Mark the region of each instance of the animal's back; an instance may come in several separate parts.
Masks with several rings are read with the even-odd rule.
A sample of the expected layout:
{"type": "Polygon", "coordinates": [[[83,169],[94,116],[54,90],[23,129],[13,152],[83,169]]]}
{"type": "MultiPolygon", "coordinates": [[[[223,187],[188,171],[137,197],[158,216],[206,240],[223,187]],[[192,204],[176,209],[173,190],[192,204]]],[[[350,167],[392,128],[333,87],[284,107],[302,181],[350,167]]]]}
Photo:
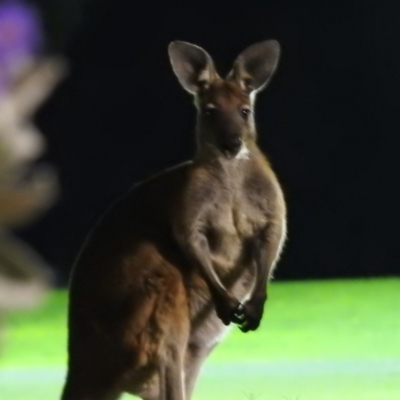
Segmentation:
{"type": "MultiPolygon", "coordinates": [[[[170,222],[169,218],[171,209],[180,191],[185,184],[190,164],[189,162],[177,166],[136,185],[125,195],[116,201],[105,213],[96,224],[89,235],[80,253],[74,266],[71,282],[71,290],[70,297],[74,296],[75,289],[86,284],[91,285],[91,292],[98,287],[97,283],[109,277],[118,270],[115,264],[120,264],[132,257],[140,246],[144,246],[152,244],[160,250],[165,246],[162,242],[171,240],[170,222]]],[[[134,273],[135,269],[131,267],[130,271],[134,273]]]]}
{"type": "Polygon", "coordinates": [[[93,358],[101,365],[108,365],[107,369],[118,371],[121,367],[114,364],[124,362],[135,365],[135,369],[157,364],[157,360],[151,360],[147,357],[161,356],[156,347],[162,347],[159,338],[167,336],[173,337],[179,334],[180,323],[188,323],[186,292],[183,283],[186,261],[178,248],[174,243],[168,217],[169,211],[185,182],[189,169],[190,163],[184,163],[137,185],[126,195],[113,204],[93,229],[76,261],[70,284],[69,321],[69,336],[70,364],[82,363],[80,368],[93,368],[93,358]],[[178,321],[175,334],[164,330],[171,329],[171,321],[178,321]],[[176,312],[184,313],[181,318],[176,312]]]}

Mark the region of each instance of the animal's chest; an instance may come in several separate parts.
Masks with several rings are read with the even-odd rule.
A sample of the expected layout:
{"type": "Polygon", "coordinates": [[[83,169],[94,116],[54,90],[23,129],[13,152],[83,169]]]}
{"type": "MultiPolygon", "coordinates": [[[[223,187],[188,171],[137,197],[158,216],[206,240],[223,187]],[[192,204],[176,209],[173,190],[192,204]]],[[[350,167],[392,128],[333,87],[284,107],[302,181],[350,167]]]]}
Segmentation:
{"type": "Polygon", "coordinates": [[[235,239],[241,241],[246,240],[254,236],[267,221],[265,207],[256,202],[252,201],[252,198],[241,191],[238,193],[229,193],[216,199],[211,207],[209,218],[209,224],[216,234],[220,236],[222,240],[235,239]]]}
{"type": "Polygon", "coordinates": [[[256,202],[252,202],[251,197],[241,191],[227,191],[210,203],[210,210],[207,223],[208,227],[207,231],[209,244],[215,268],[220,271],[230,269],[237,265],[238,263],[243,264],[244,259],[247,258],[251,244],[257,234],[266,223],[266,214],[262,206],[256,202]]]}

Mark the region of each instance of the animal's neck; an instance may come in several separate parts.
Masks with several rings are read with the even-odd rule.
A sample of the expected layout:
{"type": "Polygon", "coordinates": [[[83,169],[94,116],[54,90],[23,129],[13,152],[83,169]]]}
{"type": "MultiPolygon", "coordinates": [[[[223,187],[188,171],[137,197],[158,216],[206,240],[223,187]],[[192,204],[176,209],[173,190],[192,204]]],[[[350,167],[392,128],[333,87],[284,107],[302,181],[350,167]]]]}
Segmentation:
{"type": "Polygon", "coordinates": [[[228,157],[221,152],[216,146],[210,143],[200,143],[198,140],[196,154],[194,158],[199,161],[206,163],[211,163],[220,162],[233,164],[238,160],[243,160],[241,161],[249,160],[257,156],[259,152],[258,145],[252,140],[243,144],[240,150],[236,156],[228,157]]]}
{"type": "Polygon", "coordinates": [[[238,182],[242,180],[243,176],[247,173],[249,165],[257,161],[259,157],[260,152],[255,142],[251,142],[244,145],[237,155],[231,158],[228,158],[221,153],[218,149],[213,147],[200,149],[195,157],[194,162],[205,167],[207,169],[214,171],[214,173],[230,181],[233,180],[238,182]]]}

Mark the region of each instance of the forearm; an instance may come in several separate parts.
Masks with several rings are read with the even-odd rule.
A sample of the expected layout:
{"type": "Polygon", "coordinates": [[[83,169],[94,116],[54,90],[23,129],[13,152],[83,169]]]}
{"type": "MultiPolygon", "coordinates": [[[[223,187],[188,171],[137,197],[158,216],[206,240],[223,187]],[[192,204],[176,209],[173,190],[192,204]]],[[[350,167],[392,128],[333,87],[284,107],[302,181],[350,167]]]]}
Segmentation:
{"type": "Polygon", "coordinates": [[[283,221],[272,223],[263,230],[255,244],[254,254],[256,267],[256,282],[252,291],[251,298],[260,298],[264,297],[267,298],[267,288],[268,282],[272,275],[272,273],[279,258],[285,238],[286,228],[283,221]]]}
{"type": "Polygon", "coordinates": [[[210,254],[210,250],[206,236],[200,232],[193,232],[189,237],[187,245],[188,251],[191,257],[197,265],[204,277],[212,292],[221,295],[227,295],[227,290],[221,281],[213,266],[210,254]]]}
{"type": "Polygon", "coordinates": [[[225,325],[229,325],[232,321],[233,316],[240,304],[238,300],[228,292],[215,270],[212,263],[208,241],[201,229],[192,232],[188,237],[186,244],[187,249],[190,257],[199,269],[207,284],[214,304],[217,315],[225,325]]]}

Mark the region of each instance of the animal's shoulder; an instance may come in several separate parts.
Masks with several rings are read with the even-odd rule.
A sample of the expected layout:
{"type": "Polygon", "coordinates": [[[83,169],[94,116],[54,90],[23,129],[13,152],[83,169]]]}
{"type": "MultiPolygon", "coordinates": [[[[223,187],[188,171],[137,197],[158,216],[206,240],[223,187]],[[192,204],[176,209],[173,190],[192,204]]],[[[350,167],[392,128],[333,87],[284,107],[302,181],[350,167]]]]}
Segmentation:
{"type": "Polygon", "coordinates": [[[135,183],[131,189],[130,193],[133,193],[141,189],[153,186],[158,186],[163,182],[179,177],[179,176],[187,173],[191,169],[192,165],[192,161],[187,161],[182,163],[166,169],[158,173],[157,173],[142,181],[135,183]]]}
{"type": "Polygon", "coordinates": [[[188,177],[185,190],[185,200],[195,202],[202,202],[207,201],[215,197],[219,191],[221,186],[220,182],[220,178],[211,168],[207,168],[207,166],[197,165],[192,165],[188,173],[188,177]]]}
{"type": "Polygon", "coordinates": [[[245,192],[253,196],[255,195],[266,196],[273,196],[276,192],[280,190],[280,186],[277,178],[267,159],[263,157],[254,162],[250,164],[244,176],[243,183],[243,187],[245,192]]]}

